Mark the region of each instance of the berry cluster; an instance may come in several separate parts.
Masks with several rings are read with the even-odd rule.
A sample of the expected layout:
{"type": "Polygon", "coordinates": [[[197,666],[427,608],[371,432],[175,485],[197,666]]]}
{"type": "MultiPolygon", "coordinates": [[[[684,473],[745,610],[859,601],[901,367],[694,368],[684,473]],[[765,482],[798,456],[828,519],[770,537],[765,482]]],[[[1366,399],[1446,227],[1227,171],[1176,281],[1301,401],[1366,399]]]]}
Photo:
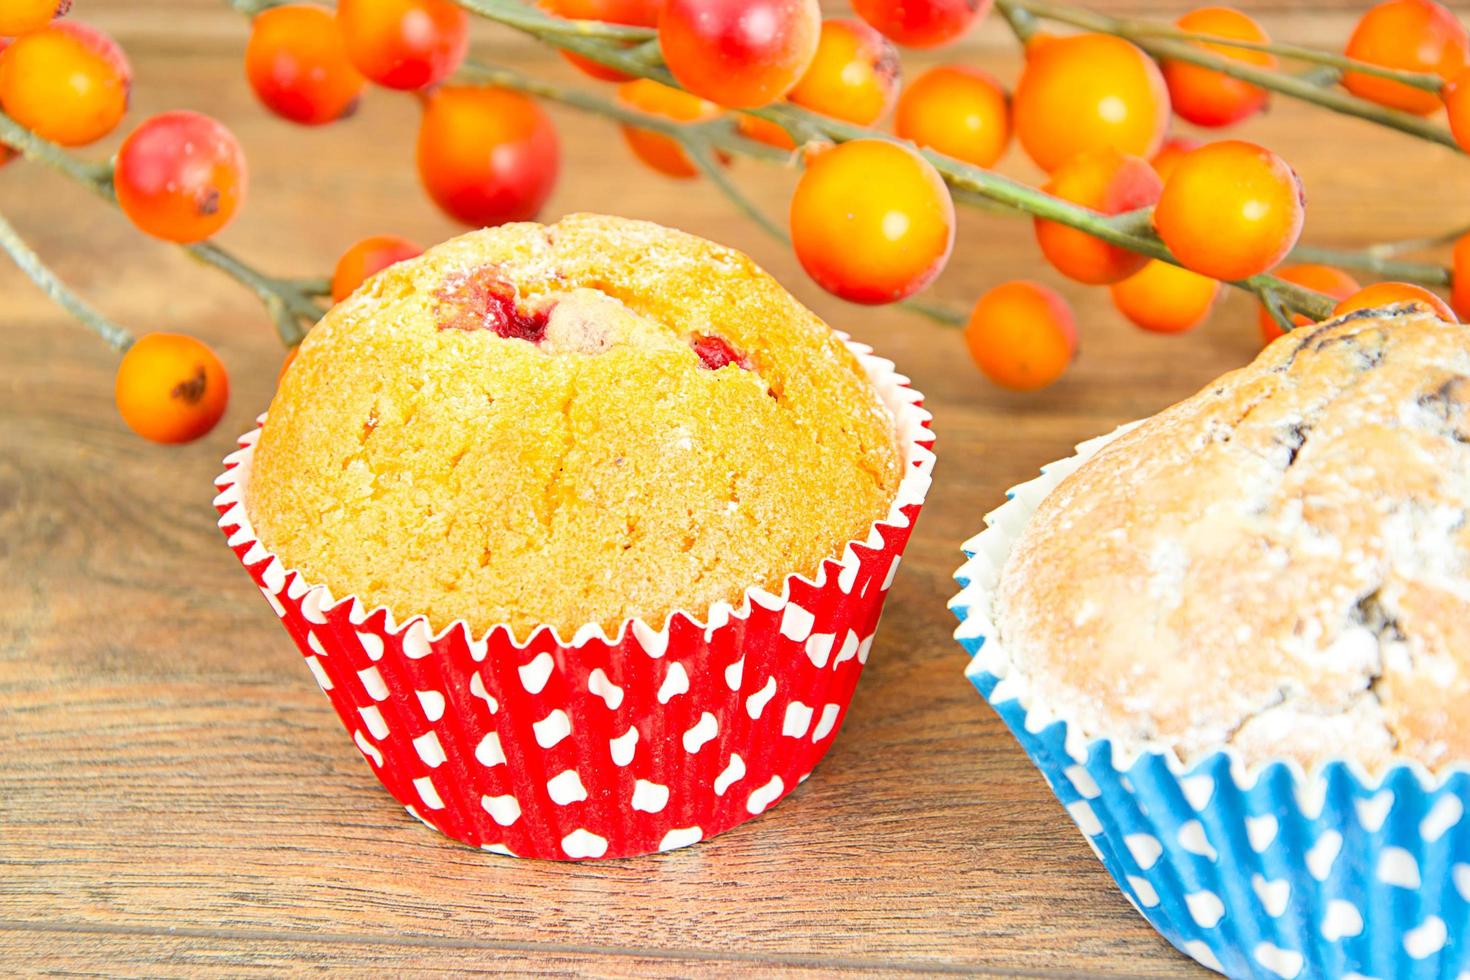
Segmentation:
{"type": "MultiPolygon", "coordinates": [[[[790,203],[787,228],[794,253],[813,280],[834,295],[865,305],[908,301],[941,273],[954,246],[956,189],[1031,215],[1040,254],[1062,277],[1107,289],[1117,310],[1146,331],[1180,334],[1205,320],[1225,281],[1260,295],[1262,339],[1330,313],[1399,301],[1430,304],[1445,317],[1470,316],[1470,235],[1454,245],[1454,277],[1441,267],[1419,266],[1418,283],[1451,286],[1449,304],[1415,282],[1361,283],[1334,266],[1290,261],[1305,219],[1302,185],[1289,165],[1265,147],[1236,139],[1204,140],[1170,131],[1175,120],[1209,131],[1238,123],[1265,109],[1274,90],[1293,91],[1277,62],[1295,58],[1336,74],[1310,83],[1326,105],[1470,151],[1470,37],[1437,0],[1385,0],[1363,15],[1342,55],[1274,44],[1252,17],[1228,7],[1201,7],[1168,26],[1130,33],[1124,22],[1037,0],[853,0],[854,17],[823,20],[816,0],[546,0],[540,5],[442,0],[338,0],[336,6],[248,1],[235,4],[252,15],[244,75],[263,106],[292,123],[318,127],[350,116],[370,86],[413,93],[423,106],[415,151],[426,195],[452,218],[474,226],[535,218],[554,188],[561,162],[557,133],[537,97],[615,118],[636,158],[663,175],[684,180],[704,174],[750,210],[721,169],[737,153],[791,160],[804,166],[790,203]],[[586,75],[612,85],[609,99],[467,62],[468,9],[548,42],[586,75]],[[1012,88],[968,64],[940,64],[904,81],[899,48],[940,46],[961,36],[995,3],[1025,44],[1025,63],[1012,88]],[[1032,187],[993,172],[1014,139],[1045,177],[1032,187]],[[1038,30],[1038,15],[1083,29],[1063,35],[1038,30]],[[1434,129],[1421,118],[1444,110],[1449,129],[1434,129]]],[[[328,285],[266,277],[206,241],[231,221],[246,197],[247,165],[239,143],[222,123],[195,112],[172,110],[137,124],[97,183],[143,233],[179,244],[248,284],[266,300],[288,345],[318,313],[317,294],[340,302],[369,276],[422,250],[396,235],[373,236],[348,248],[328,285]]],[[[102,32],[65,16],[71,0],[7,0],[0,14],[0,132],[29,156],[65,160],[63,148],[95,143],[126,115],[132,73],[122,49],[102,32]]],[[[98,332],[127,350],[117,377],[117,406],[135,431],[162,442],[188,441],[208,431],[224,410],[229,383],[216,355],[192,337],[153,333],[129,345],[121,328],[103,323],[98,332]]],[[[961,322],[976,365],[998,384],[1023,391],[1055,382],[1074,357],[1078,337],[1073,314],[1055,290],[1030,281],[1005,283],[984,294],[961,322]]],[[[32,259],[0,218],[0,244],[25,267],[32,259]]],[[[0,166],[15,154],[0,143],[0,166]]]]}

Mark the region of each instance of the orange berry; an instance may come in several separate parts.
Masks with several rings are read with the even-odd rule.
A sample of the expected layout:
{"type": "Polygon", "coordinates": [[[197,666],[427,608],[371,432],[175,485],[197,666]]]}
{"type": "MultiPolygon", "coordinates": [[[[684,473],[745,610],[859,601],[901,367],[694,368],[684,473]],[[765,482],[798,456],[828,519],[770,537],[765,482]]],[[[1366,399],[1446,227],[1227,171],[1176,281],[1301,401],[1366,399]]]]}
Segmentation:
{"type": "Polygon", "coordinates": [[[874,123],[888,111],[897,92],[900,70],[899,54],[893,44],[867,24],[857,20],[834,19],[823,22],[817,52],[805,73],[787,95],[789,101],[818,113],[864,126],[874,123]]]}
{"type": "Polygon", "coordinates": [[[1045,286],[1030,281],[1013,281],[998,286],[985,293],[975,305],[965,330],[966,345],[976,365],[994,383],[1013,390],[1030,391],[1048,386],[1062,375],[1075,356],[1077,337],[1074,316],[1069,306],[1057,293],[1045,286]]]}
{"type": "Polygon", "coordinates": [[[1132,322],[1146,331],[1169,334],[1186,332],[1206,319],[1218,294],[1220,285],[1218,281],[1163,261],[1151,260],[1139,272],[1110,286],[1110,294],[1116,309],[1132,322]]]}
{"type": "Polygon", "coordinates": [[[355,291],[364,281],[378,272],[398,262],[418,256],[424,251],[419,245],[400,236],[388,235],[376,235],[359,240],[346,250],[337,262],[331,282],[331,292],[333,303],[339,303],[355,291]]]}
{"type": "Polygon", "coordinates": [[[422,89],[442,81],[455,71],[466,54],[468,42],[468,19],[465,11],[450,0],[338,0],[336,18],[348,56],[360,72],[379,85],[400,90],[422,89]]]}
{"type": "Polygon", "coordinates": [[[1160,148],[1151,158],[1150,163],[1162,179],[1167,180],[1179,162],[1185,155],[1201,146],[1201,141],[1185,136],[1174,135],[1166,138],[1160,148]]]}
{"type": "MultiPolygon", "coordinates": [[[[1465,29],[1452,12],[1432,0],[1386,0],[1366,12],[1355,27],[1346,47],[1346,55],[1357,60],[1396,70],[1434,74],[1448,80],[1466,65],[1470,40],[1465,29]]],[[[1352,93],[1377,103],[1421,115],[1430,115],[1439,108],[1440,100],[1434,93],[1391,80],[1356,72],[1346,72],[1342,84],[1352,93]]]]}
{"type": "MultiPolygon", "coordinates": [[[[631,108],[684,123],[703,122],[717,117],[721,110],[716,104],[650,79],[639,79],[619,85],[617,99],[631,108]]],[[[699,170],[676,140],[668,135],[624,124],[622,131],[625,141],[637,157],[654,170],[667,176],[682,179],[698,176],[699,170]]]]}
{"type": "Polygon", "coordinates": [[[281,366],[278,372],[277,384],[280,385],[289,369],[294,362],[299,352],[299,343],[298,345],[290,347],[282,362],[281,366]]]}
{"type": "Polygon", "coordinates": [[[1016,135],[1030,157],[1048,172],[1084,150],[1106,148],[1148,158],[1158,149],[1169,117],[1169,95],[1157,65],[1127,40],[1097,33],[1053,38],[1041,45],[1028,48],[1026,62],[1016,89],[1012,106],[1016,135]]]}
{"type": "Polygon", "coordinates": [[[804,269],[822,288],[854,303],[877,304],[897,301],[922,289],[943,269],[953,245],[955,218],[950,193],[934,167],[907,146],[881,139],[861,139],[839,145],[810,158],[796,188],[789,213],[793,247],[804,269]]]}
{"type": "Polygon", "coordinates": [[[784,127],[772,121],[745,113],[740,113],[737,118],[737,129],[744,137],[784,150],[794,150],[796,145],[794,140],[784,127]]]}
{"type": "Polygon", "coordinates": [[[989,10],[991,0],[853,0],[853,9],[864,20],[892,40],[907,47],[927,48],[945,44],[958,38],[989,10]]]}
{"type": "Polygon", "coordinates": [[[419,178],[432,199],[450,216],[472,226],[531,220],[537,215],[555,186],[560,164],[559,143],[552,122],[536,102],[519,93],[493,87],[442,86],[427,97],[418,134],[416,156],[419,178]]]}
{"type": "MultiPolygon", "coordinates": [[[[1241,121],[1264,108],[1268,100],[1267,90],[1210,69],[1178,60],[1164,60],[1161,65],[1174,111],[1187,121],[1206,127],[1220,127],[1241,121]]],[[[1257,43],[1269,43],[1269,36],[1253,19],[1237,10],[1224,7],[1205,7],[1187,13],[1176,21],[1176,26],[1183,31],[1257,43]]],[[[1245,64],[1274,69],[1277,62],[1273,54],[1204,42],[1193,42],[1201,49],[1245,64]]]]}
{"type": "MultiPolygon", "coordinates": [[[[1150,206],[1158,200],[1163,182],[1145,159],[1121,154],[1111,148],[1081,152],[1053,172],[1044,189],[1054,196],[1083,206],[1100,214],[1112,215],[1150,206]]],[[[1059,271],[1070,278],[1091,285],[1115,283],[1138,272],[1148,260],[1145,256],[1105,242],[1085,232],[1055,221],[1036,219],[1034,225],[1038,244],[1048,261],[1059,271]]]]}
{"type": "MultiPolygon", "coordinates": [[[[657,26],[662,0],[546,0],[544,5],[549,12],[568,19],[597,21],[632,26],[652,28],[657,26]]],[[[563,57],[574,66],[591,77],[607,81],[626,81],[630,76],[569,51],[561,51],[563,57]]]]}
{"type": "Polygon", "coordinates": [[[184,335],[158,332],[141,336],[128,348],[119,366],[115,381],[115,402],[124,421],[137,434],[155,442],[173,444],[193,441],[209,432],[224,413],[229,395],[228,374],[213,349],[195,338],[184,335]]]}
{"type": "Polygon", "coordinates": [[[63,21],[17,38],[0,55],[0,106],[11,118],[39,136],[65,146],[85,145],[110,133],[126,113],[132,76],[131,69],[121,49],[108,35],[78,21],[63,21]]]}
{"type": "Polygon", "coordinates": [[[658,24],[658,40],[667,68],[684,89],[702,98],[730,108],[752,108],[768,104],[786,95],[810,66],[817,49],[821,27],[821,14],[817,0],[665,0],[658,24]]]}
{"type": "MultiPolygon", "coordinates": [[[[1337,300],[1343,300],[1357,292],[1362,287],[1356,280],[1345,272],[1330,266],[1309,263],[1281,267],[1273,271],[1273,275],[1287,282],[1314,290],[1337,300]]],[[[1258,322],[1263,340],[1267,344],[1281,336],[1284,332],[1262,303],[1258,312],[1258,322]]],[[[1303,314],[1294,314],[1291,318],[1293,325],[1300,327],[1313,322],[1303,314]]]]}
{"type": "Polygon", "coordinates": [[[1454,245],[1452,255],[1451,306],[1462,320],[1470,321],[1470,233],[1459,239],[1454,245]]]}
{"type": "Polygon", "coordinates": [[[1166,182],[1154,214],[1155,229],[1176,257],[1188,268],[1217,279],[1236,281],[1271,269],[1293,248],[1300,234],[1304,218],[1303,192],[1297,175],[1280,157],[1255,144],[1232,140],[1208,144],[1184,156],[1166,182]]]}
{"type": "MultiPolygon", "coordinates": [[[[0,142],[0,168],[8,163],[18,155],[12,147],[0,142]]],[[[0,37],[0,57],[3,53],[10,43],[10,38],[0,37]]]]}
{"type": "Polygon", "coordinates": [[[307,125],[320,125],[340,119],[354,111],[366,80],[349,60],[332,12],[313,4],[295,3],[268,8],[253,18],[245,55],[246,76],[256,95],[268,109],[287,120],[307,125]]]}
{"type": "Polygon", "coordinates": [[[1380,282],[1364,288],[1338,303],[1333,312],[1335,318],[1355,311],[1380,308],[1404,304],[1411,304],[1425,308],[1448,322],[1458,322],[1456,315],[1449,305],[1437,295],[1425,288],[1414,284],[1402,282],[1380,282]]]}
{"type": "Polygon", "coordinates": [[[6,0],[0,7],[0,35],[17,36],[39,30],[47,26],[53,19],[63,16],[71,7],[71,0],[6,0]]]}
{"type": "Polygon", "coordinates": [[[1470,154],[1470,69],[1465,69],[1452,77],[1444,86],[1441,93],[1446,107],[1449,126],[1457,143],[1463,151],[1470,154]]]}
{"type": "Polygon", "coordinates": [[[230,222],[246,193],[247,173],[245,156],[232,133],[220,123],[200,113],[178,110],[150,117],[131,132],[118,151],[114,171],[114,185],[119,206],[136,227],[150,235],[175,242],[198,242],[216,233],[230,222]]]}
{"type": "Polygon", "coordinates": [[[896,134],[918,145],[983,168],[991,167],[1001,158],[1009,142],[1011,133],[1007,93],[994,78],[980,69],[962,65],[932,67],[906,87],[899,97],[895,119],[896,134]]]}

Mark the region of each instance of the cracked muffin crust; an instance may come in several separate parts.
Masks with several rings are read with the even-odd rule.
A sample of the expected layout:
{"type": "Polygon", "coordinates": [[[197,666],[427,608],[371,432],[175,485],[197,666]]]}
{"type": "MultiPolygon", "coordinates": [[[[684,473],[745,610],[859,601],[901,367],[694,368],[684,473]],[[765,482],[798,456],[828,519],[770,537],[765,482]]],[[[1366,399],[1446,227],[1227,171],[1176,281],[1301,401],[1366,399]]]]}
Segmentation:
{"type": "Polygon", "coordinates": [[[387,269],[329,312],[307,337],[274,399],[256,451],[245,504],[261,542],[309,580],[404,616],[422,612],[436,629],[463,618],[477,635],[502,622],[521,636],[546,623],[566,638],[591,622],[611,633],[635,615],[657,629],[675,608],[700,616],[718,600],[739,605],[747,588],[780,590],[787,574],[809,574],[887,512],[901,477],[901,459],[891,418],[854,355],[826,325],[742,254],[650,223],[577,214],[548,227],[524,222],[471,232],[387,269]]]}
{"type": "Polygon", "coordinates": [[[1049,706],[1088,733],[1136,745],[1145,740],[1173,747],[1185,761],[1228,744],[1249,764],[1283,756],[1309,767],[1331,758],[1353,758],[1372,772],[1394,757],[1433,767],[1470,760],[1470,330],[1441,321],[1418,307],[1363,311],[1282,337],[1249,364],[1112,441],[1055,488],[1034,512],[1001,571],[994,620],[1007,655],[1049,706]]]}

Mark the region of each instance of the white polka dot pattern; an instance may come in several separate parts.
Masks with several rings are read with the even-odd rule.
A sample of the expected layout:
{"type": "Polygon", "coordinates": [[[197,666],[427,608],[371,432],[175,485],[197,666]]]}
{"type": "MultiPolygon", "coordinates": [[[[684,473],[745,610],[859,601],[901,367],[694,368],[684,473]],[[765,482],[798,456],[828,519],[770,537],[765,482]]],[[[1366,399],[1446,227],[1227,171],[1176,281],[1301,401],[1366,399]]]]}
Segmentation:
{"type": "Polygon", "coordinates": [[[522,638],[501,627],[475,637],[459,622],[438,630],[420,616],[367,607],[352,596],[337,598],[283,565],[255,540],[243,505],[257,429],[226,462],[215,503],[226,540],[283,622],[373,773],[402,806],[446,834],[492,853],[574,860],[652,853],[710,837],[772,807],[810,773],[830,745],[867,656],[883,602],[928,487],[933,460],[928,415],[892,365],[858,351],[893,414],[906,457],[905,475],[889,515],[808,577],[791,575],[776,590],[752,589],[739,606],[716,604],[702,620],[677,611],[659,629],[635,620],[610,635],[589,625],[567,640],[548,628],[522,638]]]}
{"type": "Polygon", "coordinates": [[[1470,978],[1470,768],[1452,767],[1436,775],[1402,765],[1372,777],[1345,762],[1331,762],[1309,775],[1281,762],[1249,770],[1222,752],[1183,765],[1171,755],[1088,737],[1054,714],[1011,664],[992,627],[992,591],[1013,539],[1032,509],[1077,463],[1073,460],[1048,466],[1042,479],[1013,490],[1011,502],[987,518],[989,529],[965,544],[968,560],[957,575],[964,588],[951,604],[961,621],[955,636],[972,656],[967,675],[1017,738],[1128,899],[1175,946],[1204,966],[1233,977],[1445,978],[1470,978]]]}

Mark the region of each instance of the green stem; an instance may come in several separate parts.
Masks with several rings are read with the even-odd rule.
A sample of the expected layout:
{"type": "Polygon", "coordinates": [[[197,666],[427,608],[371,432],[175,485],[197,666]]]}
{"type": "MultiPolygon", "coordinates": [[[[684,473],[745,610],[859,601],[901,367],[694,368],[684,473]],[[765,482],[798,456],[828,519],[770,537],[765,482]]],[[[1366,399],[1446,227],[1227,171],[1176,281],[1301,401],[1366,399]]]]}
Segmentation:
{"type": "MultiPolygon", "coordinates": [[[[1112,244],[1174,264],[1179,264],[1157,237],[1114,226],[1110,218],[1052,196],[1020,182],[927,150],[920,150],[953,189],[961,194],[988,199],[1008,208],[1059,222],[1092,234],[1112,244]]],[[[749,111],[783,126],[788,132],[809,134],[839,142],[881,135],[870,129],[851,125],[787,104],[775,104],[749,111]]],[[[554,46],[587,54],[580,38],[571,39],[545,29],[546,16],[512,0],[458,0],[466,8],[523,31],[554,46]]],[[[1332,302],[1321,294],[1263,274],[1231,284],[1261,296],[1269,289],[1293,310],[1318,320],[1330,314],[1332,302]]],[[[503,69],[482,69],[489,80],[594,112],[603,112],[610,103],[581,93],[572,93],[503,69]]],[[[598,62],[636,76],[661,78],[662,69],[651,69],[630,57],[627,49],[594,43],[598,62]]],[[[697,126],[651,125],[647,116],[633,123],[677,136],[695,131],[697,126]]],[[[629,123],[628,110],[618,107],[607,115],[629,123]]],[[[711,143],[722,148],[734,148],[727,138],[711,137],[711,143]]],[[[772,149],[742,139],[739,144],[772,149]]]]}
{"type": "Polygon", "coordinates": [[[1459,151],[1458,145],[1449,130],[1412,114],[1384,107],[1341,91],[1321,87],[1309,79],[1248,64],[1184,42],[1141,35],[1133,22],[1041,0],[996,0],[998,8],[1017,7],[1041,18],[1130,39],[1152,57],[1185,62],[1212,69],[1231,77],[1343,114],[1367,120],[1459,151]]]}
{"type": "MultiPolygon", "coordinates": [[[[281,340],[289,346],[299,342],[306,329],[324,314],[325,310],[314,298],[331,294],[329,284],[320,279],[291,279],[268,276],[217,245],[209,241],[181,246],[196,258],[223,271],[255,292],[275,321],[281,340]]],[[[88,188],[116,206],[112,165],[85,162],[71,155],[58,145],[37,136],[0,111],[0,141],[17,149],[27,159],[50,167],[88,188]]]]}
{"type": "Polygon", "coordinates": [[[98,335],[117,352],[123,353],[136,339],[129,331],[105,317],[73,292],[44,264],[36,253],[29,247],[10,223],[0,214],[0,249],[7,253],[15,263],[51,300],[98,335]]]}
{"type": "Polygon", "coordinates": [[[1380,279],[1410,282],[1432,287],[1444,287],[1450,285],[1451,271],[1439,264],[1400,261],[1377,253],[1371,248],[1367,250],[1348,250],[1309,245],[1297,245],[1289,255],[1287,261],[1318,263],[1355,271],[1366,272],[1380,279]]]}
{"type": "Polygon", "coordinates": [[[1001,15],[1020,44],[1025,47],[1039,28],[1037,20],[1030,12],[1018,7],[1006,5],[998,8],[1001,15]]]}
{"type": "Polygon", "coordinates": [[[1171,25],[1117,17],[1117,22],[1131,37],[1164,39],[1184,42],[1201,43],[1241,50],[1272,54],[1288,59],[1332,68],[1338,72],[1351,72],[1378,77],[1436,94],[1443,88],[1443,79],[1435,74],[1400,71],[1314,48],[1281,42],[1256,42],[1179,29],[1171,25]]]}

